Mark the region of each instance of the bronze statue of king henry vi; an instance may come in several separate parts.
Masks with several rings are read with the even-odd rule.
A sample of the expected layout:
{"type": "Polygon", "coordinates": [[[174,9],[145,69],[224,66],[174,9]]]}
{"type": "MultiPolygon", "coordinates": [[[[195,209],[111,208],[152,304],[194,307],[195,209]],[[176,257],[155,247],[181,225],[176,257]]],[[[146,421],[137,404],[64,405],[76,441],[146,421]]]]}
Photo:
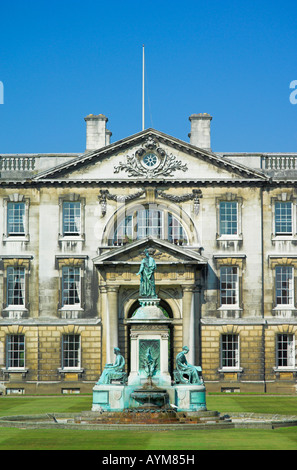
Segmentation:
{"type": "Polygon", "coordinates": [[[140,275],[140,287],[139,292],[140,298],[157,298],[155,287],[155,282],[154,273],[156,269],[156,263],[154,259],[150,255],[148,249],[144,249],[145,257],[142,261],[137,275],[140,275]]]}

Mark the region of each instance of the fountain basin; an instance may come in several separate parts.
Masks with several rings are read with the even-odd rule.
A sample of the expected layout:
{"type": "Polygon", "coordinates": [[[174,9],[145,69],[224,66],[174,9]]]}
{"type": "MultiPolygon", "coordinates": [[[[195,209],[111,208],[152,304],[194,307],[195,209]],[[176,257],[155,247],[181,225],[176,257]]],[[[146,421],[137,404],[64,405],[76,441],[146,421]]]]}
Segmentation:
{"type": "Polygon", "coordinates": [[[165,389],[153,388],[149,388],[141,387],[143,388],[135,389],[131,394],[131,398],[137,402],[142,408],[157,408],[155,409],[161,408],[169,404],[169,395],[165,389]]]}

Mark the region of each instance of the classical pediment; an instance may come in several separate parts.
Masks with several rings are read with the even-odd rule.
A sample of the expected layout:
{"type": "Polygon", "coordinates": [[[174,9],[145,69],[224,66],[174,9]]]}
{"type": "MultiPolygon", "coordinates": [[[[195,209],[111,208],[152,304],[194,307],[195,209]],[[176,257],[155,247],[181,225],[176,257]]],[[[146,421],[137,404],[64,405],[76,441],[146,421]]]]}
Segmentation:
{"type": "Polygon", "coordinates": [[[97,150],[85,153],[69,162],[60,165],[36,175],[33,180],[37,182],[47,181],[86,182],[106,183],[111,182],[117,183],[128,182],[178,181],[192,181],[199,182],[207,181],[264,180],[268,178],[260,171],[254,170],[211,152],[196,147],[190,144],[152,129],[148,129],[137,134],[97,150]]]}
{"type": "Polygon", "coordinates": [[[208,260],[195,251],[184,247],[175,245],[164,240],[152,238],[146,238],[141,240],[137,240],[121,247],[112,248],[104,252],[93,259],[94,264],[98,266],[102,265],[117,264],[140,264],[144,256],[144,250],[147,248],[158,265],[171,264],[198,264],[203,265],[207,264],[208,260]]]}

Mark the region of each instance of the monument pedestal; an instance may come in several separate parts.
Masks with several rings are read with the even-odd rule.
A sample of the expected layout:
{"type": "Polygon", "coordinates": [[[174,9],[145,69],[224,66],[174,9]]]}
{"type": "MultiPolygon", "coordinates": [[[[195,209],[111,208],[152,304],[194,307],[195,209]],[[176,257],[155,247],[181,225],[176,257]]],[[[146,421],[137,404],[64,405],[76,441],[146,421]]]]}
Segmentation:
{"type": "Polygon", "coordinates": [[[102,385],[96,384],[93,388],[93,400],[92,411],[102,411],[100,410],[109,411],[121,411],[125,408],[127,408],[126,397],[126,386],[118,384],[110,384],[102,385]]]}
{"type": "Polygon", "coordinates": [[[115,346],[114,351],[117,356],[116,364],[107,364],[98,382],[93,389],[93,411],[121,411],[138,408],[141,414],[143,410],[158,410],[162,413],[172,409],[171,405],[178,411],[194,413],[206,409],[205,388],[201,375],[201,367],[193,366],[187,362],[185,355],[190,351],[186,345],[176,358],[177,369],[174,374],[175,384],[172,385],[169,369],[169,326],[172,321],[159,306],[160,300],[156,295],[154,275],[156,264],[154,260],[149,254],[149,248],[144,250],[145,255],[137,275],[140,275],[140,291],[139,306],[127,323],[130,327],[130,371],[127,384],[124,370],[125,362],[124,357],[120,355],[120,350],[115,346]],[[120,380],[116,385],[115,380],[120,380]]]}
{"type": "Polygon", "coordinates": [[[168,368],[168,354],[169,332],[168,324],[171,320],[165,316],[162,310],[159,306],[160,299],[156,298],[139,298],[140,306],[135,312],[132,318],[127,321],[131,325],[130,336],[131,357],[130,372],[128,379],[128,385],[139,386],[144,385],[147,379],[147,372],[145,368],[146,356],[149,349],[152,358],[156,360],[155,369],[152,375],[152,381],[154,385],[159,387],[171,386],[171,378],[168,368]]]}
{"type": "Polygon", "coordinates": [[[206,390],[204,385],[188,384],[190,385],[183,384],[174,385],[175,393],[175,404],[177,407],[177,411],[183,411],[187,412],[192,411],[201,411],[206,410],[206,390]]]}

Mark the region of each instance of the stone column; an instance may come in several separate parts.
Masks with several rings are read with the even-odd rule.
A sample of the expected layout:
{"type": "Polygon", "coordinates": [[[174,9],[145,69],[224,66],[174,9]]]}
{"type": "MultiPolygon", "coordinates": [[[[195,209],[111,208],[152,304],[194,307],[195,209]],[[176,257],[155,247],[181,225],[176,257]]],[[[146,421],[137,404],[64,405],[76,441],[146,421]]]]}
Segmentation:
{"type": "Polygon", "coordinates": [[[138,358],[139,354],[138,345],[138,340],[139,332],[135,331],[132,330],[130,334],[130,357],[131,355],[130,364],[130,372],[128,380],[128,385],[132,384],[137,380],[138,376],[138,358]]]}
{"type": "Polygon", "coordinates": [[[107,291],[105,286],[103,286],[99,285],[99,291],[100,293],[97,306],[99,315],[101,318],[102,324],[102,328],[101,351],[101,365],[103,371],[104,367],[104,366],[107,361],[106,359],[107,343],[107,322],[108,324],[107,315],[107,291]]]}
{"type": "Polygon", "coordinates": [[[168,349],[168,345],[169,335],[168,331],[165,331],[161,333],[160,355],[161,357],[160,370],[162,375],[169,375],[168,364],[168,354],[169,356],[168,349]]]}
{"type": "Polygon", "coordinates": [[[195,361],[195,330],[194,307],[194,286],[192,285],[190,286],[183,286],[183,306],[182,310],[183,316],[183,346],[189,346],[189,352],[187,356],[187,361],[193,365],[195,361]]]}
{"type": "Polygon", "coordinates": [[[106,330],[106,362],[110,363],[114,362],[114,348],[118,346],[118,295],[119,287],[115,286],[107,287],[106,324],[105,326],[106,330]]]}
{"type": "Polygon", "coordinates": [[[194,314],[195,330],[194,335],[195,335],[194,339],[195,343],[195,360],[194,364],[200,366],[201,366],[201,311],[201,301],[202,291],[202,287],[199,283],[199,285],[197,285],[194,291],[194,314]]]}

